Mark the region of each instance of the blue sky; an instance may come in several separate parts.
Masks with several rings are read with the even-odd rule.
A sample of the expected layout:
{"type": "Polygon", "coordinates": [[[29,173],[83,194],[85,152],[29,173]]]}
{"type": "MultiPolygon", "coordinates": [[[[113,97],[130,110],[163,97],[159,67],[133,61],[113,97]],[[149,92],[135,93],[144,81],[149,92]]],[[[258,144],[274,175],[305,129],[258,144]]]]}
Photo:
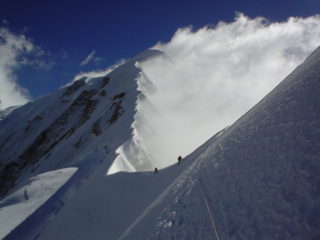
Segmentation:
{"type": "Polygon", "coordinates": [[[53,91],[71,80],[79,72],[105,68],[122,58],[129,58],[148,48],[160,41],[165,42],[169,41],[178,28],[193,25],[194,29],[209,25],[213,25],[222,20],[228,22],[234,19],[236,11],[242,12],[250,17],[263,16],[272,21],[284,21],[290,16],[300,16],[304,17],[317,14],[320,8],[320,2],[316,0],[308,0],[304,1],[298,0],[283,1],[265,0],[258,1],[246,0],[242,1],[234,0],[226,0],[222,1],[206,0],[199,1],[193,0],[175,1],[169,0],[109,1],[27,1],[1,0],[0,17],[3,26],[17,33],[22,33],[36,45],[45,51],[44,58],[48,65],[47,67],[37,67],[26,65],[16,70],[18,84],[29,90],[30,95],[34,98],[53,91]],[[86,64],[79,65],[94,51],[93,59],[86,64]]]}

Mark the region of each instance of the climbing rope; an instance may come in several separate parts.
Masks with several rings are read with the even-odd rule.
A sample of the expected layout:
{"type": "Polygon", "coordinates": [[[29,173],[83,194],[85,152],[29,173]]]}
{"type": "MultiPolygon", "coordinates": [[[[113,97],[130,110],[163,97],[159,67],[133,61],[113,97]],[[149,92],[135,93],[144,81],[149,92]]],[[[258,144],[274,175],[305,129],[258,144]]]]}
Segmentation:
{"type": "Polygon", "coordinates": [[[214,235],[215,235],[217,240],[220,240],[217,230],[215,225],[213,216],[210,209],[207,199],[204,193],[201,180],[199,180],[200,184],[200,187],[203,198],[204,201],[208,212],[210,217],[211,223],[213,229],[214,235]]]}

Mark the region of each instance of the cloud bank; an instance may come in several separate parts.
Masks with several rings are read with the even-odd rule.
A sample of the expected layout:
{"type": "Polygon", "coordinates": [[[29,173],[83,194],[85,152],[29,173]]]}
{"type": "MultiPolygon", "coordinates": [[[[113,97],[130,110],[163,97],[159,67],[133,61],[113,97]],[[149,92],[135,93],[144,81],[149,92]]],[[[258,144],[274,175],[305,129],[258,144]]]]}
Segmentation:
{"type": "Polygon", "coordinates": [[[44,61],[44,58],[48,58],[48,53],[43,50],[38,46],[34,45],[31,40],[27,39],[25,35],[13,33],[9,29],[4,27],[0,27],[0,110],[15,105],[20,105],[26,103],[29,99],[29,95],[28,90],[23,88],[18,85],[16,81],[17,77],[15,73],[18,68],[24,65],[28,65],[37,68],[41,68],[49,70],[54,64],[53,60],[48,61],[44,61]]]}
{"type": "Polygon", "coordinates": [[[261,17],[251,19],[240,12],[232,23],[219,22],[214,28],[205,27],[195,31],[188,27],[177,30],[170,42],[157,44],[154,48],[163,51],[167,57],[162,56],[142,63],[141,66],[146,76],[158,89],[155,94],[146,92],[146,100],[139,103],[138,109],[140,116],[137,120],[138,131],[154,160],[157,167],[164,167],[175,162],[178,155],[186,156],[218,131],[231,124],[252,107],[269,92],[309,55],[320,44],[320,16],[314,16],[306,18],[298,18],[292,17],[284,22],[271,22],[261,17]],[[152,115],[143,114],[152,111],[152,115]]]}

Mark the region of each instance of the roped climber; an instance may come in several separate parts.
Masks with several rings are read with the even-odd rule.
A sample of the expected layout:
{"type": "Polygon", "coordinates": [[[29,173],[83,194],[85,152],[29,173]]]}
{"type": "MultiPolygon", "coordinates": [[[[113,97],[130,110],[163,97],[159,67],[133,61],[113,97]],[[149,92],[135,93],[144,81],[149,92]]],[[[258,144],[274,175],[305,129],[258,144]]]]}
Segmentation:
{"type": "Polygon", "coordinates": [[[178,158],[178,166],[182,160],[182,157],[180,155],[178,158]]]}

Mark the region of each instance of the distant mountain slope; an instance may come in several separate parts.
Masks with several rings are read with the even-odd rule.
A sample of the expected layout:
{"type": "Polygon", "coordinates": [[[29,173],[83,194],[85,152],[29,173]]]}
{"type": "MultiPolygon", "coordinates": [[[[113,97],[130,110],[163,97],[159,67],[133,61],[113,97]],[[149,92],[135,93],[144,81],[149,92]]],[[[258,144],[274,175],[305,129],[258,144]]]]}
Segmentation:
{"type": "MultiPolygon", "coordinates": [[[[133,138],[133,131],[132,126],[136,112],[136,103],[138,98],[142,93],[138,91],[138,80],[141,74],[141,70],[136,63],[162,53],[155,50],[147,50],[136,57],[128,60],[123,64],[114,69],[105,76],[94,78],[83,78],[73,82],[54,93],[42,97],[16,109],[8,115],[9,111],[1,112],[1,116],[5,116],[0,123],[0,196],[0,219],[5,217],[3,209],[11,207],[12,201],[7,199],[20,198],[23,189],[27,190],[34,179],[44,173],[59,170],[66,172],[70,168],[78,170],[68,182],[68,188],[62,187],[55,195],[63,196],[78,188],[102,163],[104,174],[106,174],[114,160],[116,150],[133,138]]],[[[128,162],[134,170],[155,168],[147,157],[141,159],[129,158],[128,162]]],[[[22,214],[14,224],[18,224],[40,207],[40,201],[38,205],[32,204],[34,210],[29,212],[19,212],[17,207],[16,214],[22,214]]],[[[143,155],[143,142],[135,150],[143,155]]],[[[57,202],[49,201],[51,208],[58,207],[57,202]]],[[[46,192],[53,195],[57,189],[46,192]]],[[[0,238],[4,236],[0,225],[0,238]]],[[[16,227],[12,222],[10,230],[16,227]]],[[[31,201],[35,198],[30,197],[26,200],[31,201]]],[[[47,195],[43,199],[51,197],[47,195]]]]}
{"type": "Polygon", "coordinates": [[[232,126],[219,138],[210,140],[204,145],[201,153],[185,161],[196,161],[184,172],[184,178],[180,178],[167,190],[165,195],[158,199],[125,231],[120,239],[159,239],[238,239],[255,240],[282,239],[320,239],[320,83],[320,49],[317,49],[312,55],[267,96],[232,126]]]}
{"type": "Polygon", "coordinates": [[[0,110],[0,121],[2,120],[11,113],[14,109],[18,108],[18,106],[11,106],[13,107],[9,107],[3,110],[0,110]]]}
{"type": "MultiPolygon", "coordinates": [[[[83,78],[74,82],[54,93],[43,97],[27,104],[15,110],[0,122],[0,179],[0,196],[8,191],[22,175],[35,175],[39,173],[52,170],[73,164],[84,154],[95,149],[104,147],[109,148],[118,144],[117,148],[131,137],[131,125],[134,121],[136,103],[139,93],[137,89],[137,79],[140,75],[141,71],[135,64],[140,61],[158,54],[157,50],[148,50],[115,69],[105,76],[92,79],[83,78]],[[114,138],[120,138],[117,142],[114,138]]],[[[132,162],[133,168],[138,168],[148,162],[132,162]]],[[[8,114],[4,111],[2,115],[8,114]]]]}

